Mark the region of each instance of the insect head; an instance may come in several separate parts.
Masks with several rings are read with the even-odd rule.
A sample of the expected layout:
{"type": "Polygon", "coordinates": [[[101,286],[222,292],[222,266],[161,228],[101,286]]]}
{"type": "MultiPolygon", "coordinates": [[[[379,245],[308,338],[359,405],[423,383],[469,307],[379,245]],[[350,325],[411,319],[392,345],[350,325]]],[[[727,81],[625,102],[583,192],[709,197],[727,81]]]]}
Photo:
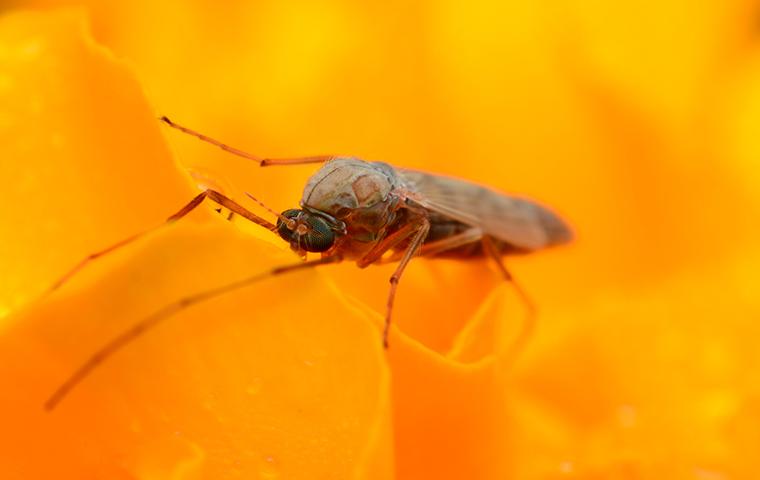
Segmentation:
{"type": "Polygon", "coordinates": [[[301,209],[288,209],[282,213],[276,225],[279,236],[290,243],[292,249],[297,251],[318,252],[325,252],[333,246],[336,238],[335,232],[345,229],[342,223],[323,214],[301,209]]]}

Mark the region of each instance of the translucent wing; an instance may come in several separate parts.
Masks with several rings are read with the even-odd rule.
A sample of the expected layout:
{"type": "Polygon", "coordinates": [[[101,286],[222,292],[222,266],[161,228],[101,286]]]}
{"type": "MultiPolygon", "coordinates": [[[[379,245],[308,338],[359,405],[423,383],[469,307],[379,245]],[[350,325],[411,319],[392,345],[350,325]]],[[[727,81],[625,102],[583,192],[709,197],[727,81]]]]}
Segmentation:
{"type": "Polygon", "coordinates": [[[397,169],[405,182],[408,190],[414,194],[413,199],[425,208],[454,219],[465,224],[480,228],[484,233],[522,249],[533,250],[568,242],[573,236],[569,226],[557,215],[548,209],[528,199],[510,196],[477,184],[458,179],[405,169],[397,169]]]}

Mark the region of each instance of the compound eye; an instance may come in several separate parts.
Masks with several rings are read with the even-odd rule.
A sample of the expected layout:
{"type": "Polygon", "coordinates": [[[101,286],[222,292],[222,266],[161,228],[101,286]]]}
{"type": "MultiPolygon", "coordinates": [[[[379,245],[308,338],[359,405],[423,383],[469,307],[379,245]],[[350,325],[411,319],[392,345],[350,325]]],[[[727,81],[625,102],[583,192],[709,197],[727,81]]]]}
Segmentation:
{"type": "Polygon", "coordinates": [[[334,233],[327,222],[323,218],[316,216],[309,216],[306,222],[310,231],[302,237],[302,243],[305,249],[310,252],[323,252],[328,250],[333,246],[335,239],[334,233]]]}
{"type": "MultiPolygon", "coordinates": [[[[278,218],[276,226],[279,236],[285,240],[289,242],[295,233],[288,228],[288,226],[282,219],[278,218]]],[[[283,212],[282,216],[288,219],[295,219],[303,212],[298,209],[290,209],[283,212]]]]}

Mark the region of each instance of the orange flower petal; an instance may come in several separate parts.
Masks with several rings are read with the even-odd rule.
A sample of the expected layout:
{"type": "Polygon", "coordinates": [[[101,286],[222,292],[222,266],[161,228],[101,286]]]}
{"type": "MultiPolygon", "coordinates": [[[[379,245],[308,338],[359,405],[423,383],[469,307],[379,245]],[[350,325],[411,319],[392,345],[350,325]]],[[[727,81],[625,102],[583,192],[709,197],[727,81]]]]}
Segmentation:
{"type": "Polygon", "coordinates": [[[21,13],[4,15],[0,20],[0,92],[3,100],[0,123],[3,141],[0,174],[5,180],[3,188],[5,201],[0,206],[0,236],[3,240],[0,256],[4,271],[0,282],[0,317],[47,289],[54,280],[87,254],[159,223],[194,195],[185,176],[176,169],[152,114],[132,73],[105,50],[97,46],[85,35],[82,16],[69,12],[52,15],[21,13]]]}
{"type": "Polygon", "coordinates": [[[760,262],[760,251],[755,251],[708,269],[693,270],[680,276],[636,292],[627,291],[600,297],[598,301],[577,311],[549,312],[545,321],[552,326],[534,339],[521,365],[510,401],[516,441],[514,446],[519,478],[532,478],[553,473],[558,478],[572,474],[579,478],[686,478],[753,478],[758,470],[747,451],[760,448],[760,439],[752,433],[760,423],[757,399],[760,392],[760,360],[754,340],[760,336],[760,306],[754,281],[760,262]]]}
{"type": "MultiPolygon", "coordinates": [[[[309,463],[316,448],[302,457],[287,450],[266,456],[257,442],[239,427],[260,426],[237,401],[241,388],[259,391],[248,370],[265,377],[258,357],[239,344],[254,345],[289,366],[286,343],[262,344],[261,332],[282,339],[296,321],[285,313],[298,312],[306,334],[361,360],[347,359],[374,375],[374,381],[340,364],[342,387],[362,405],[333,400],[348,415],[376,421],[347,428],[357,446],[326,435],[330,446],[351,456],[354,477],[391,476],[395,457],[397,478],[755,478],[760,425],[757,339],[757,173],[757,75],[754,55],[752,2],[574,2],[548,7],[543,3],[482,1],[370,7],[332,1],[316,6],[272,1],[210,5],[140,0],[128,4],[91,2],[96,37],[135,64],[161,112],[238,147],[265,155],[343,153],[461,176],[550,201],[568,216],[580,234],[576,247],[510,261],[510,266],[540,306],[539,324],[525,354],[514,365],[508,351],[524,311],[484,262],[413,261],[400,286],[389,359],[392,373],[392,415],[386,404],[385,379],[365,316],[380,324],[391,266],[357,270],[352,264],[270,281],[184,312],[113,359],[73,395],[57,414],[89,412],[76,420],[94,430],[91,416],[104,414],[109,429],[88,436],[125,455],[99,461],[82,453],[92,449],[64,419],[49,445],[60,449],[68,467],[123,476],[234,476],[232,457],[244,459],[247,470],[271,477],[297,462],[309,463]],[[158,421],[146,413],[150,430],[134,429],[135,444],[123,440],[130,417],[111,413],[133,407],[120,393],[166,415],[158,421]],[[283,320],[267,327],[234,308],[232,302],[283,320]],[[328,333],[310,322],[318,317],[334,322],[328,333]],[[191,425],[168,441],[166,428],[191,425]]],[[[73,347],[59,318],[50,315],[86,295],[93,303],[76,312],[89,315],[113,301],[141,298],[125,308],[154,308],[193,289],[228,281],[290,257],[220,226],[200,228],[189,225],[162,232],[88,270],[52,304],[34,306],[1,340],[8,377],[24,384],[37,398],[93,349],[73,347]],[[222,264],[248,258],[249,265],[217,266],[207,244],[218,243],[222,264]],[[140,270],[158,280],[140,284],[124,277],[140,270]],[[43,362],[9,372],[32,353],[43,362]],[[40,339],[50,323],[60,330],[40,339]],[[178,271],[156,269],[157,260],[178,271]]],[[[294,206],[313,166],[262,170],[174,131],[166,135],[183,165],[239,199],[248,190],[277,210],[294,206]]],[[[45,247],[62,235],[39,235],[38,222],[17,214],[8,220],[45,247]]],[[[70,321],[94,347],[118,326],[70,321]]],[[[87,252],[135,231],[116,224],[112,236],[67,252],[69,264],[87,252]]],[[[34,418],[24,389],[7,397],[21,419],[34,418]]],[[[288,441],[301,441],[291,418],[273,404],[265,406],[287,430],[288,441]]],[[[41,424],[32,419],[30,431],[4,451],[29,451],[41,424]]],[[[287,387],[296,406],[313,377],[298,375],[287,387]]],[[[189,197],[181,192],[156,211],[166,215],[189,197]]],[[[27,190],[34,197],[61,187],[51,181],[27,190]]],[[[101,188],[118,192],[132,189],[114,180],[101,188]]],[[[115,312],[121,326],[141,316],[115,312]]],[[[329,411],[324,424],[338,422],[338,411],[329,411]]],[[[134,221],[138,230],[161,218],[134,221]]],[[[18,263],[37,261],[28,249],[18,263]]],[[[43,284],[46,266],[34,265],[43,284]]]]}

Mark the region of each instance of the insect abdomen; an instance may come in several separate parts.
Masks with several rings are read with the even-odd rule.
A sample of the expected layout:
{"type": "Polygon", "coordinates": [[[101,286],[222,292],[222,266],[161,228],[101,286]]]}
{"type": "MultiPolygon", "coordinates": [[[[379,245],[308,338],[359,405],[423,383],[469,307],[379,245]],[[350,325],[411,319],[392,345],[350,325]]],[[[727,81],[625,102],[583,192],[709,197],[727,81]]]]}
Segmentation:
{"type": "MultiPolygon", "coordinates": [[[[423,244],[423,248],[432,243],[445,240],[472,229],[473,227],[445,216],[430,212],[428,216],[430,223],[430,230],[423,244]]],[[[475,240],[469,243],[431,255],[425,256],[440,258],[456,258],[463,259],[479,257],[484,255],[483,246],[481,240],[475,240]]],[[[492,237],[493,242],[501,254],[528,253],[524,250],[492,237]]],[[[402,211],[399,216],[389,230],[389,234],[407,222],[406,212],[402,211]]],[[[393,251],[405,251],[409,244],[408,239],[396,246],[393,251]]]]}
{"type": "MultiPolygon", "coordinates": [[[[433,215],[430,219],[431,222],[430,231],[425,241],[426,244],[452,237],[473,228],[471,226],[439,215],[433,215]]],[[[434,257],[443,258],[470,258],[483,256],[484,252],[482,242],[478,240],[455,248],[438,253],[434,257]]],[[[497,239],[492,240],[501,254],[521,253],[525,251],[507,243],[497,239]]]]}

